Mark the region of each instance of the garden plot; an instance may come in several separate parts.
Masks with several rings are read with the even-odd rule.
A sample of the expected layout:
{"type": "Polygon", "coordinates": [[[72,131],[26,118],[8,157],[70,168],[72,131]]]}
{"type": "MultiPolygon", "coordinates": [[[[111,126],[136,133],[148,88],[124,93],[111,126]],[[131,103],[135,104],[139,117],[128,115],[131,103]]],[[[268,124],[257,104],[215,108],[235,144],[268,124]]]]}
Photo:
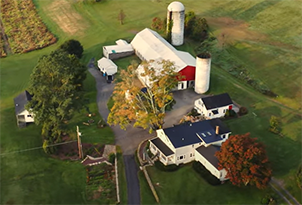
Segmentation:
{"type": "Polygon", "coordinates": [[[47,29],[45,25],[37,14],[35,5],[33,4],[32,0],[23,0],[21,1],[17,0],[1,0],[1,16],[3,23],[4,31],[8,39],[11,48],[13,53],[24,53],[45,47],[56,42],[57,40],[51,32],[47,29]]]}
{"type": "Polygon", "coordinates": [[[86,195],[88,200],[92,200],[96,202],[99,202],[103,204],[111,204],[116,203],[117,199],[116,194],[115,177],[115,173],[114,166],[103,163],[103,164],[91,166],[86,168],[87,177],[86,184],[86,195]]]}

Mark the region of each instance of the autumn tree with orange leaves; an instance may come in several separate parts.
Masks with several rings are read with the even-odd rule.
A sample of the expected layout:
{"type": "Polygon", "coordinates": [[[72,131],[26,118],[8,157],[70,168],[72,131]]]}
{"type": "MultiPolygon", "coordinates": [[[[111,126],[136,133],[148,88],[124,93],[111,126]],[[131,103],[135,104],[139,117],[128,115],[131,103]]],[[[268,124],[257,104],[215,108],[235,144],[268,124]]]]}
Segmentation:
{"type": "Polygon", "coordinates": [[[179,77],[180,79],[179,73],[175,72],[175,67],[173,63],[169,61],[161,60],[163,61],[155,61],[143,62],[141,65],[143,69],[141,73],[137,73],[137,65],[135,64],[128,66],[127,70],[122,70],[120,75],[122,80],[116,84],[114,89],[113,96],[114,104],[110,111],[108,118],[108,123],[111,125],[119,125],[124,130],[132,121],[134,127],[141,127],[145,129],[149,128],[149,133],[156,129],[162,128],[167,107],[173,102],[173,95],[170,91],[177,86],[179,77]],[[138,79],[138,75],[144,76],[148,76],[148,81],[153,83],[148,86],[142,90],[142,85],[138,79]]]}
{"type": "Polygon", "coordinates": [[[227,176],[233,184],[238,186],[245,185],[255,185],[258,189],[263,189],[266,187],[270,180],[272,173],[266,153],[264,145],[262,143],[258,142],[256,138],[251,138],[249,133],[246,134],[230,136],[222,145],[220,151],[216,152],[215,156],[219,159],[219,169],[225,168],[227,172],[227,176]]]}

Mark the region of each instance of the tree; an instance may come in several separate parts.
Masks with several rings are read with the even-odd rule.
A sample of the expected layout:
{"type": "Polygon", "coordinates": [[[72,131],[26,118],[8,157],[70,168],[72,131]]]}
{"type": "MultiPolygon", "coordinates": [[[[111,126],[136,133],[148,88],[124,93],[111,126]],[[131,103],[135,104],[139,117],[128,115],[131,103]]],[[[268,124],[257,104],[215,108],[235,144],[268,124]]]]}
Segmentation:
{"type": "Polygon", "coordinates": [[[84,49],[83,51],[83,47],[79,41],[72,39],[70,40],[65,41],[62,45],[60,45],[59,49],[61,49],[65,51],[70,54],[73,54],[80,59],[82,56],[84,49]]]}
{"type": "Polygon", "coordinates": [[[46,143],[55,143],[59,141],[62,132],[66,130],[64,121],[70,119],[74,111],[78,110],[82,107],[83,91],[83,82],[86,76],[86,70],[85,66],[81,65],[78,59],[75,55],[71,55],[62,50],[57,50],[48,55],[42,56],[39,60],[30,77],[29,91],[33,96],[32,100],[27,105],[27,109],[31,109],[35,117],[35,123],[42,126],[42,135],[48,142],[46,143]]]}
{"type": "Polygon", "coordinates": [[[153,18],[151,26],[151,28],[159,32],[164,30],[165,23],[163,23],[165,22],[160,19],[162,18],[156,17],[154,18],[153,18]]]}
{"type": "Polygon", "coordinates": [[[119,14],[118,15],[118,20],[119,20],[121,25],[123,25],[124,21],[124,20],[126,16],[123,10],[120,10],[119,14]]]}
{"type": "Polygon", "coordinates": [[[204,18],[197,17],[193,11],[189,11],[185,16],[185,35],[197,41],[201,41],[205,40],[208,36],[208,25],[206,19],[204,18]]]}
{"type": "Polygon", "coordinates": [[[245,185],[254,185],[258,188],[261,189],[265,188],[270,180],[272,172],[271,168],[270,168],[268,159],[266,155],[265,149],[263,144],[258,142],[256,138],[250,138],[248,132],[247,134],[230,136],[222,145],[220,151],[216,152],[215,156],[219,159],[219,169],[225,168],[227,172],[227,176],[233,184],[238,186],[245,185]]]}
{"type": "Polygon", "coordinates": [[[179,75],[175,70],[174,64],[168,61],[163,60],[158,62],[152,61],[142,63],[143,69],[141,76],[148,76],[152,85],[142,90],[137,84],[138,80],[138,75],[136,71],[137,65],[133,64],[128,67],[127,71],[121,70],[121,82],[117,83],[114,89],[113,96],[114,104],[108,117],[108,124],[119,124],[122,129],[124,129],[133,121],[135,122],[133,126],[135,127],[139,126],[145,129],[148,128],[151,133],[153,129],[163,128],[165,113],[167,106],[173,103],[173,97],[171,90],[177,86],[179,75]],[[153,67],[154,63],[160,64],[161,70],[159,71],[153,67]]]}

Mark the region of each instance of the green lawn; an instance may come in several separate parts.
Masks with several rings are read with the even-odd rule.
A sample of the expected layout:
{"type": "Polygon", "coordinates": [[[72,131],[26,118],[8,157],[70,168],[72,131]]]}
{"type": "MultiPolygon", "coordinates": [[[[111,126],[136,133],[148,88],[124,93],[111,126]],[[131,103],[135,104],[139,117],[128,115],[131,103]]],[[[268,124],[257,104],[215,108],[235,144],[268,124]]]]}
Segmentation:
{"type": "MultiPolygon", "coordinates": [[[[153,183],[160,199],[160,204],[260,204],[261,199],[271,190],[258,190],[252,187],[238,187],[232,186],[229,182],[223,185],[215,186],[210,185],[195,172],[191,166],[191,163],[174,172],[164,172],[160,171],[154,167],[148,167],[147,169],[153,183]],[[159,186],[155,184],[159,182],[159,186]]],[[[154,204],[154,196],[152,199],[152,194],[150,190],[147,190],[150,192],[142,193],[142,204],[154,204]]],[[[140,182],[143,187],[146,182],[140,182]]]]}

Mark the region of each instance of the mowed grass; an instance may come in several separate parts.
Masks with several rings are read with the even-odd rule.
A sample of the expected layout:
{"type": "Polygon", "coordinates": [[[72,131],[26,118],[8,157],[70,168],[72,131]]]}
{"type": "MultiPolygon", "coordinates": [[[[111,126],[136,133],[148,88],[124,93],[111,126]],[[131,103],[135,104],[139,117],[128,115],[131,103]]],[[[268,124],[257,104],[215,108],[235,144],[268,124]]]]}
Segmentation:
{"type": "MultiPolygon", "coordinates": [[[[159,196],[160,204],[260,204],[261,199],[267,193],[271,190],[258,190],[253,187],[236,187],[228,183],[217,186],[211,186],[194,171],[190,164],[188,164],[174,172],[166,172],[160,171],[154,167],[146,167],[159,196]]],[[[149,193],[142,193],[142,204],[154,204],[154,197],[149,189],[149,193]]]]}

